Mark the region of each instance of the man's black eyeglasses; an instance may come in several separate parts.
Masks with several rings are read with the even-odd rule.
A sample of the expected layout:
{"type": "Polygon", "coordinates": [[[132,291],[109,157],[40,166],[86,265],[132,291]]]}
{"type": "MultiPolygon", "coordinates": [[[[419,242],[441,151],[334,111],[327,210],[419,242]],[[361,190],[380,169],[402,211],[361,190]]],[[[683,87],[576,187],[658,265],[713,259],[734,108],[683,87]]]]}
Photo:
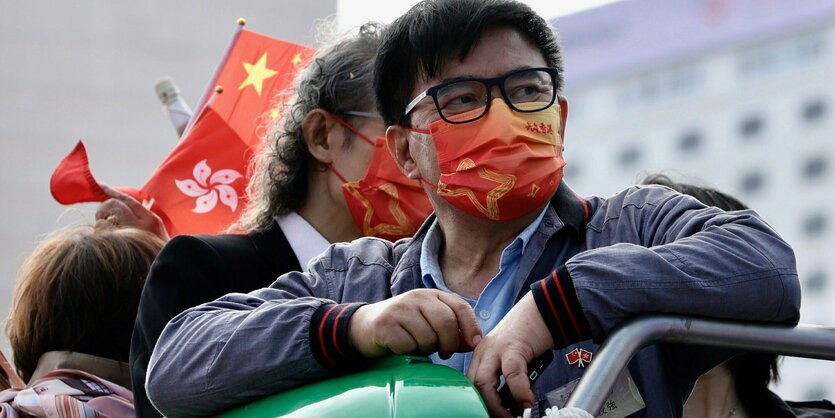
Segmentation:
{"type": "Polygon", "coordinates": [[[550,107],[555,101],[557,94],[557,87],[556,83],[557,69],[548,67],[517,70],[495,78],[461,78],[445,82],[430,88],[418,95],[405,107],[403,119],[416,107],[419,102],[428,96],[432,97],[438,112],[445,121],[455,124],[467,123],[481,118],[488,112],[492,96],[492,86],[499,86],[502,97],[509,107],[518,112],[537,112],[550,107]],[[541,106],[519,108],[515,105],[532,102],[541,103],[541,106]],[[480,108],[482,112],[470,112],[480,108]]]}

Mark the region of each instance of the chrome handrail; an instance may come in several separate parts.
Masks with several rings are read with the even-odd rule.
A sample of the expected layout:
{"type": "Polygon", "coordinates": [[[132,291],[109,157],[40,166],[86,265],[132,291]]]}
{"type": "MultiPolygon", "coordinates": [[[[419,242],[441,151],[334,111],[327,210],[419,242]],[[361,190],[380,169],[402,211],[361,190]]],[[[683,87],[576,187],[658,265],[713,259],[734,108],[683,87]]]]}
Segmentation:
{"type": "Polygon", "coordinates": [[[780,355],[830,360],[835,360],[835,327],[806,324],[792,326],[763,325],[754,323],[727,322],[687,317],[654,316],[640,318],[629,322],[611,334],[601,346],[565,406],[578,408],[588,411],[600,411],[619,373],[642,347],[655,343],[681,343],[737,349],[744,351],[768,352],[780,355]]]}

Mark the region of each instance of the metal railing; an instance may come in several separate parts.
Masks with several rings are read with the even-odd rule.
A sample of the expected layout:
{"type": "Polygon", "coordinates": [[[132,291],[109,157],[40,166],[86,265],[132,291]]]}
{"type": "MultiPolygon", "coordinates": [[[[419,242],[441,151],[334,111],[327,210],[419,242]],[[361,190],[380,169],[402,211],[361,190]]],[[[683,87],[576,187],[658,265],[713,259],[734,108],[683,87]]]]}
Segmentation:
{"type": "Polygon", "coordinates": [[[565,406],[579,408],[589,412],[600,410],[619,373],[642,347],[655,343],[679,343],[738,349],[744,351],[768,352],[781,355],[830,360],[835,360],[835,327],[802,324],[792,327],[720,321],[685,317],[653,316],[633,320],[614,332],[606,339],[581,379],[565,406]]]}

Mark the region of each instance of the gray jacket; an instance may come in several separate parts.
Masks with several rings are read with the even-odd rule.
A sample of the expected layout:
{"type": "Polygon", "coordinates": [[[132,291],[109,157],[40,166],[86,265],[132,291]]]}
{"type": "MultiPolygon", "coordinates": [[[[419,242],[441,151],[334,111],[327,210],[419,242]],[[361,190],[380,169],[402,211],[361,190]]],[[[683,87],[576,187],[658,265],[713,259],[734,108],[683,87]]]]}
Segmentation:
{"type": "MultiPolygon", "coordinates": [[[[665,313],[793,324],[799,320],[800,291],[792,249],[753,211],[724,212],[716,208],[706,208],[696,200],[659,186],[635,186],[607,199],[593,198],[583,201],[562,185],[523,255],[517,277],[518,292],[527,292],[527,275],[538,260],[549,237],[562,233],[553,268],[567,267],[594,339],[555,352],[555,361],[543,374],[536,388],[541,407],[548,405],[544,394],[580,376],[583,369],[567,364],[564,356],[576,346],[593,352],[614,327],[641,313],[665,313]]],[[[422,286],[419,257],[424,228],[412,239],[393,243],[369,237],[333,246],[309,264],[307,273],[294,272],[281,276],[270,287],[246,294],[231,294],[181,313],[167,325],[156,346],[150,362],[146,387],[153,404],[167,416],[198,416],[213,413],[286,389],[335,376],[335,372],[321,365],[311,353],[309,338],[312,314],[324,303],[375,302],[422,286]]],[[[665,418],[677,416],[697,377],[729,356],[725,351],[675,345],[654,345],[641,350],[628,367],[648,407],[634,416],[665,418]]]]}

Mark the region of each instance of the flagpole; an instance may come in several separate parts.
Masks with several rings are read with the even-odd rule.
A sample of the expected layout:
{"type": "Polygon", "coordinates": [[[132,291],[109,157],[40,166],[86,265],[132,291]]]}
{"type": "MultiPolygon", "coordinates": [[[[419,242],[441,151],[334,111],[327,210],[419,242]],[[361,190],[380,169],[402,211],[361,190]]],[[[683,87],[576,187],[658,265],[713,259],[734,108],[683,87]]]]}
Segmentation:
{"type": "Polygon", "coordinates": [[[212,86],[203,95],[195,108],[193,115],[189,121],[181,136],[182,139],[191,129],[197,120],[210,99],[216,95],[215,87],[221,71],[223,67],[226,63],[236,43],[239,38],[246,23],[246,18],[239,18],[237,21],[237,27],[229,46],[218,66],[216,68],[212,76],[209,86],[212,86]]]}

